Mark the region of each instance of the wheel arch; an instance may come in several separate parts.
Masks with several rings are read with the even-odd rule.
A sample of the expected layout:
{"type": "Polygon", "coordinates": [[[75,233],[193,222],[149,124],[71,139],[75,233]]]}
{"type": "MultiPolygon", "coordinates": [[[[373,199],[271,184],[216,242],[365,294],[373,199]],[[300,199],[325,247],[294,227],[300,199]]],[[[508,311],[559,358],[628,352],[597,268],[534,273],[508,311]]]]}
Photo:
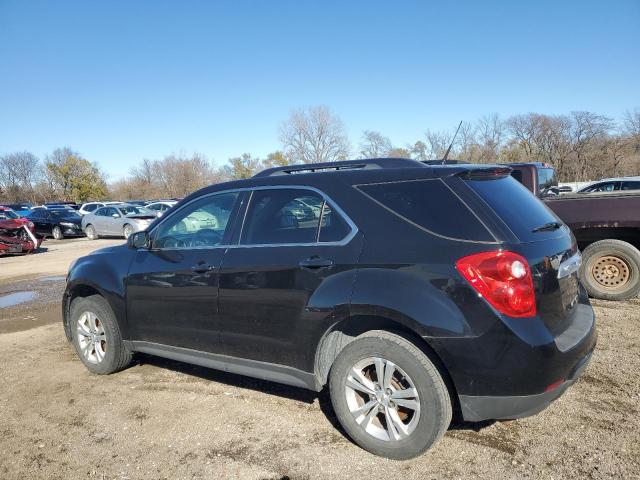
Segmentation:
{"type": "Polygon", "coordinates": [[[406,324],[383,315],[369,314],[357,314],[348,317],[338,322],[329,328],[322,337],[316,349],[314,371],[319,391],[327,384],[332,365],[342,350],[350,343],[363,334],[371,331],[380,330],[395,334],[412,343],[425,354],[438,370],[449,392],[454,412],[454,418],[459,418],[460,408],[458,396],[451,374],[434,348],[427,340],[406,324]]]}

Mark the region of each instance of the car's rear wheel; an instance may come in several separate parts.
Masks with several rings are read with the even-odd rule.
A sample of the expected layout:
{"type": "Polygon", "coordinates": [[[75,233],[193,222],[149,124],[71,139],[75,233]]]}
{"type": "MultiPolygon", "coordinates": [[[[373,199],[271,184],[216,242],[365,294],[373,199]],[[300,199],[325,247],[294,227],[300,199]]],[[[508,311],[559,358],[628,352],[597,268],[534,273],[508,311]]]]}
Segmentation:
{"type": "Polygon", "coordinates": [[[640,292],[640,251],[632,245],[626,242],[614,239],[609,239],[596,242],[588,246],[583,253],[583,261],[580,273],[582,282],[590,296],[600,299],[611,300],[624,300],[638,296],[640,292]]]}
{"type": "Polygon", "coordinates": [[[126,224],[123,229],[123,234],[125,239],[128,239],[131,234],[132,234],[134,229],[133,228],[130,224],[126,224]]]}
{"type": "Polygon", "coordinates": [[[90,240],[95,240],[99,238],[94,226],[90,224],[85,227],[85,233],[90,240]]]}
{"type": "Polygon", "coordinates": [[[63,239],[64,237],[62,230],[59,226],[54,226],[52,230],[52,235],[54,239],[59,240],[63,239]]]}
{"type": "Polygon", "coordinates": [[[401,336],[384,331],[371,331],[360,336],[346,346],[337,357],[331,369],[330,388],[332,403],[338,419],[351,438],[363,448],[375,454],[395,459],[405,459],[415,457],[429,448],[443,436],[449,426],[452,415],[452,406],[447,388],[438,370],[428,357],[412,343],[401,336]]]}
{"type": "Polygon", "coordinates": [[[121,370],[130,364],[133,355],[124,345],[116,319],[110,307],[104,298],[98,295],[94,295],[89,297],[75,298],[71,304],[69,320],[72,334],[72,342],[81,361],[91,372],[98,374],[109,374],[121,370]]]}

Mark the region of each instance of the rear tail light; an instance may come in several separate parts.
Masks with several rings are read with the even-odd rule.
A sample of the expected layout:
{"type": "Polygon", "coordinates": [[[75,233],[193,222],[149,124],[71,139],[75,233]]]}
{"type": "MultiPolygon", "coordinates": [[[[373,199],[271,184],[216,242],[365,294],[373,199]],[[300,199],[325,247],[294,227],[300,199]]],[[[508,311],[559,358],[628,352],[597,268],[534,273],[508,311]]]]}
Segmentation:
{"type": "Polygon", "coordinates": [[[527,260],[522,256],[510,251],[494,251],[475,254],[461,258],[456,263],[456,268],[478,293],[500,312],[511,317],[531,317],[536,315],[536,306],[532,275],[527,260]]]}

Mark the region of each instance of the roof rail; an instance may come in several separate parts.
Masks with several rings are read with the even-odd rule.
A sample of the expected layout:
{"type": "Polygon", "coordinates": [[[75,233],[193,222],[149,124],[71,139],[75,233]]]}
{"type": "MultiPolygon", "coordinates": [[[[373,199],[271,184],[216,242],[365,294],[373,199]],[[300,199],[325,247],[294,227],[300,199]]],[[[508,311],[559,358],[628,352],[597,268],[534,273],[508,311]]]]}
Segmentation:
{"type": "Polygon", "coordinates": [[[254,178],[293,174],[315,173],[316,172],[345,170],[364,169],[373,169],[419,167],[423,166],[421,163],[415,160],[404,158],[376,158],[374,159],[368,159],[330,162],[293,165],[272,168],[266,169],[254,175],[254,178]]]}

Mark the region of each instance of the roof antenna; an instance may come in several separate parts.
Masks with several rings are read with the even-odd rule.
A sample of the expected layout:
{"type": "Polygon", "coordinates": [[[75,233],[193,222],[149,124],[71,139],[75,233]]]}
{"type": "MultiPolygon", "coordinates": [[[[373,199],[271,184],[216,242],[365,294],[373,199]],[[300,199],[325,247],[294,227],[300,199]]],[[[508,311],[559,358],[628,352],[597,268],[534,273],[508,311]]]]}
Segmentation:
{"type": "Polygon", "coordinates": [[[442,160],[441,165],[445,165],[445,163],[450,152],[453,146],[455,140],[463,122],[462,120],[461,120],[453,137],[451,143],[448,148],[442,160]]]}

